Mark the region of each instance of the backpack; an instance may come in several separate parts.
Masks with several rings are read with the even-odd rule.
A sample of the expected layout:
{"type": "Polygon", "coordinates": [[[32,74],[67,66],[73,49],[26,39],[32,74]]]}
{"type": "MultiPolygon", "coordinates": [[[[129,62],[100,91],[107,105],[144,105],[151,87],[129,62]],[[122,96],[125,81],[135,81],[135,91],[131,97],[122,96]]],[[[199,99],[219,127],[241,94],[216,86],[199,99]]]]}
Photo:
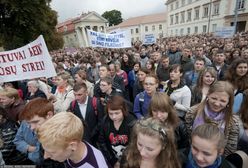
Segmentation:
{"type": "MultiPolygon", "coordinates": [[[[98,115],[97,106],[97,97],[93,96],[95,97],[92,97],[91,104],[92,102],[92,106],[94,110],[96,117],[98,115]]],[[[71,102],[71,106],[70,110],[73,112],[76,106],[76,100],[74,100],[71,102]]]]}

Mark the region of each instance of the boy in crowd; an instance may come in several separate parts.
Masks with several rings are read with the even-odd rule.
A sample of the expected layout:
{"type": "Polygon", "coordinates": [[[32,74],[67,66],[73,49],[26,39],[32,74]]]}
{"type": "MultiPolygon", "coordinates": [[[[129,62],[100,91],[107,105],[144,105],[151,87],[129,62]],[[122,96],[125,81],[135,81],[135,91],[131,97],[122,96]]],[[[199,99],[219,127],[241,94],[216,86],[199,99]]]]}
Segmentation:
{"type": "Polygon", "coordinates": [[[43,150],[40,143],[37,138],[37,133],[36,135],[37,130],[43,123],[54,115],[54,109],[53,104],[46,99],[44,98],[35,98],[25,105],[24,109],[21,113],[20,116],[20,120],[22,120],[20,127],[17,132],[16,136],[14,140],[14,144],[16,145],[17,150],[18,150],[23,153],[27,154],[28,158],[37,166],[49,168],[49,167],[54,168],[63,168],[65,164],[48,159],[44,159],[43,156],[43,150]]]}
{"type": "Polygon", "coordinates": [[[86,142],[82,142],[81,140],[83,136],[84,130],[83,124],[79,118],[71,113],[62,112],[55,115],[50,119],[40,126],[38,130],[38,138],[41,143],[43,148],[45,152],[44,154],[44,158],[50,158],[57,161],[61,162],[65,161],[66,167],[70,168],[74,167],[75,168],[106,168],[108,167],[102,154],[100,151],[86,142]]]}

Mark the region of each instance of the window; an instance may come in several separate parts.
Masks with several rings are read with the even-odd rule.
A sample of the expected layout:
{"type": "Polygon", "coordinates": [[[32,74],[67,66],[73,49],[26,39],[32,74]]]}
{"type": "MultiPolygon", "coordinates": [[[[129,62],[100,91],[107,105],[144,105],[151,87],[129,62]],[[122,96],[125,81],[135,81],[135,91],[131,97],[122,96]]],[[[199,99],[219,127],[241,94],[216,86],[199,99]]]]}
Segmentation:
{"type": "Polygon", "coordinates": [[[134,42],[134,38],[131,38],[131,41],[134,42]]]}
{"type": "Polygon", "coordinates": [[[217,24],[212,24],[212,32],[215,32],[217,27],[217,24]]]}
{"type": "Polygon", "coordinates": [[[187,12],[187,22],[191,21],[191,10],[190,10],[188,11],[187,12]]]}
{"type": "Polygon", "coordinates": [[[139,37],[136,37],[136,41],[139,41],[139,37]]]}
{"type": "Polygon", "coordinates": [[[192,3],[192,0],[188,0],[188,4],[192,3]]]}
{"type": "Polygon", "coordinates": [[[171,4],[170,8],[171,12],[174,8],[173,4],[171,4]]]}
{"type": "Polygon", "coordinates": [[[238,5],[238,9],[244,9],[245,4],[245,0],[239,0],[238,5]]]}
{"type": "Polygon", "coordinates": [[[173,17],[175,16],[171,15],[170,16],[170,25],[173,25],[173,17]]]}
{"type": "Polygon", "coordinates": [[[181,13],[181,21],[179,22],[184,23],[185,21],[185,11],[184,11],[182,12],[181,13]]]}
{"type": "Polygon", "coordinates": [[[195,26],[194,29],[194,33],[198,33],[198,26],[195,26]]]}
{"type": "Polygon", "coordinates": [[[187,34],[190,34],[190,27],[188,27],[187,30],[187,34]]]}
{"type": "Polygon", "coordinates": [[[64,26],[63,28],[65,33],[67,30],[67,26],[64,26]]]}
{"type": "Polygon", "coordinates": [[[175,34],[177,37],[178,33],[178,29],[175,30],[175,34]]]}
{"type": "Polygon", "coordinates": [[[176,5],[176,9],[180,8],[179,7],[179,2],[177,0],[176,5]]]}
{"type": "Polygon", "coordinates": [[[178,24],[179,22],[179,14],[176,14],[175,17],[175,24],[178,24]]]}
{"type": "Polygon", "coordinates": [[[180,30],[180,35],[183,35],[184,33],[184,29],[182,27],[180,30]]]}
{"type": "Polygon", "coordinates": [[[203,9],[203,17],[208,17],[209,10],[209,6],[204,6],[203,9]]]}
{"type": "Polygon", "coordinates": [[[155,31],[155,25],[152,26],[152,31],[155,31]]]}
{"type": "Polygon", "coordinates": [[[136,33],[139,33],[139,29],[137,27],[136,29],[136,33]]]}
{"type": "Polygon", "coordinates": [[[159,28],[159,30],[162,30],[162,25],[160,23],[159,28]]]}
{"type": "Polygon", "coordinates": [[[207,26],[205,25],[203,25],[203,32],[206,33],[207,31],[207,26]]]}
{"type": "Polygon", "coordinates": [[[131,29],[131,34],[133,34],[133,29],[131,29]]]}
{"type": "Polygon", "coordinates": [[[171,35],[173,35],[173,30],[171,30],[171,35]]]}
{"type": "Polygon", "coordinates": [[[195,20],[199,20],[199,12],[200,8],[195,8],[195,20]]]}
{"type": "Polygon", "coordinates": [[[219,3],[215,3],[213,6],[213,15],[218,15],[219,13],[219,3]]]}
{"type": "Polygon", "coordinates": [[[145,32],[148,32],[148,26],[145,26],[145,32]]]}
{"type": "Polygon", "coordinates": [[[185,4],[185,0],[181,0],[181,5],[184,6],[185,4]]]}

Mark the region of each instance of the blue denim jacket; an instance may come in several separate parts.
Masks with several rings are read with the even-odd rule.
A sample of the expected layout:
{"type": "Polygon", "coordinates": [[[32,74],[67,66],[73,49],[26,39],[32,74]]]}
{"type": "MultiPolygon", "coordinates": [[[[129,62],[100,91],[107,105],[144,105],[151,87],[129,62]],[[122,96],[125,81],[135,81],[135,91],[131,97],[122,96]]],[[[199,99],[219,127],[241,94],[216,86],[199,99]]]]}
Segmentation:
{"type": "Polygon", "coordinates": [[[34,131],[31,130],[29,125],[27,122],[23,121],[22,121],[20,126],[15,137],[14,141],[13,141],[16,146],[16,149],[23,153],[27,154],[29,159],[34,162],[34,163],[38,165],[40,164],[42,160],[42,156],[40,154],[40,143],[38,140],[36,135],[34,131]],[[37,149],[33,152],[29,152],[27,151],[28,147],[28,145],[35,146],[36,148],[37,149]]]}

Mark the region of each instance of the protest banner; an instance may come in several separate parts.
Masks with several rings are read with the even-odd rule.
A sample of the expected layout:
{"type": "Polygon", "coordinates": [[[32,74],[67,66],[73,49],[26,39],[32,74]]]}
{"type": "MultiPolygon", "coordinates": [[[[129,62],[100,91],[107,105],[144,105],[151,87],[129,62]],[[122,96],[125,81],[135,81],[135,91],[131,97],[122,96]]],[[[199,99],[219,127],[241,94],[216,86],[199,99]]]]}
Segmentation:
{"type": "Polygon", "coordinates": [[[235,32],[234,31],[234,26],[231,26],[227,27],[221,27],[217,28],[214,34],[216,36],[222,38],[232,38],[235,32]]]}
{"type": "Polygon", "coordinates": [[[156,43],[156,39],[154,34],[146,34],[144,35],[143,44],[147,45],[156,43]]]}
{"type": "Polygon", "coordinates": [[[49,77],[56,76],[56,72],[49,53],[42,35],[40,35],[36,40],[20,48],[13,50],[0,52],[0,81],[3,82],[17,81],[20,80],[31,79],[41,77],[49,77]]]}
{"type": "Polygon", "coordinates": [[[131,42],[130,33],[129,31],[125,31],[119,32],[112,34],[108,34],[97,32],[90,30],[87,29],[88,38],[89,42],[89,45],[92,47],[111,48],[127,48],[131,47],[131,42]]]}

